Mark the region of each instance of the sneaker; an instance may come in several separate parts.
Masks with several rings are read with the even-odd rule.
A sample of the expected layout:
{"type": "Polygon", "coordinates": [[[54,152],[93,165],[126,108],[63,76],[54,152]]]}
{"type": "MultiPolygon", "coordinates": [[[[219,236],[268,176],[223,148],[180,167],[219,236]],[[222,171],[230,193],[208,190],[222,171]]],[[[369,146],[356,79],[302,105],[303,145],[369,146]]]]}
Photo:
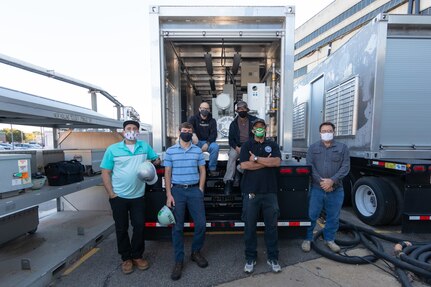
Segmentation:
{"type": "Polygon", "coordinates": [[[133,272],[134,271],[133,269],[133,265],[132,260],[128,259],[130,260],[127,260],[123,261],[121,266],[122,270],[123,273],[125,274],[129,274],[133,272]]]}
{"type": "Polygon", "coordinates": [[[271,267],[272,272],[277,273],[281,272],[281,268],[277,260],[273,260],[274,259],[270,260],[267,260],[267,264],[271,267]]]}
{"type": "Polygon", "coordinates": [[[132,260],[134,267],[135,265],[138,269],[142,270],[145,270],[149,268],[149,262],[146,260],[141,258],[139,259],[134,259],[132,260]]]}
{"type": "Polygon", "coordinates": [[[175,281],[181,278],[182,271],[183,267],[183,262],[176,262],[172,272],[171,275],[171,279],[175,281]]]}
{"type": "Polygon", "coordinates": [[[247,261],[244,267],[244,272],[250,274],[254,271],[254,266],[256,265],[256,261],[254,260],[247,260],[247,261]]]}
{"type": "Polygon", "coordinates": [[[192,252],[191,256],[191,260],[197,263],[198,266],[202,268],[206,268],[208,265],[208,263],[206,259],[201,255],[199,251],[194,251],[196,252],[192,252]]]}
{"type": "Polygon", "coordinates": [[[302,242],[301,249],[305,252],[310,252],[311,248],[311,242],[309,240],[305,240],[302,242]]]}
{"type": "Polygon", "coordinates": [[[330,250],[335,253],[339,253],[340,251],[340,247],[333,241],[325,241],[325,243],[330,250]]]}

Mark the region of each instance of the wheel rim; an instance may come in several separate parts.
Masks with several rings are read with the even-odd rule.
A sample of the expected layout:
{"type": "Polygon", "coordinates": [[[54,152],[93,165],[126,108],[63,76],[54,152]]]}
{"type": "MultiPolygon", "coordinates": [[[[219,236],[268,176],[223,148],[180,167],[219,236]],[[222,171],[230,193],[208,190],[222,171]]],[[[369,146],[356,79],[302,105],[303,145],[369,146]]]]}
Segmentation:
{"type": "Polygon", "coordinates": [[[362,185],[357,188],[355,195],[355,201],[357,210],[363,215],[368,217],[373,215],[376,211],[377,207],[377,201],[376,196],[373,190],[373,189],[366,185],[362,185]]]}

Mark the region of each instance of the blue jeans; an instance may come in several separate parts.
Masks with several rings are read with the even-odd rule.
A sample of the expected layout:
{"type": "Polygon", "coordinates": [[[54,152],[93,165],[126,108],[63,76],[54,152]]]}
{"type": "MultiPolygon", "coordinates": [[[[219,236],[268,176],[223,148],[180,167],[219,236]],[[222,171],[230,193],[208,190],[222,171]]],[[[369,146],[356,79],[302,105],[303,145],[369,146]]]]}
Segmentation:
{"type": "Polygon", "coordinates": [[[325,226],[323,232],[324,240],[328,241],[332,241],[335,239],[335,235],[338,230],[339,226],[339,217],[344,198],[344,191],[342,187],[339,187],[332,192],[326,192],[322,189],[316,186],[312,186],[309,197],[309,217],[311,222],[311,226],[307,230],[306,240],[313,240],[313,231],[316,225],[316,221],[319,217],[324,206],[326,213],[326,221],[325,226]]]}
{"type": "Polygon", "coordinates": [[[141,197],[133,199],[125,199],[118,196],[109,200],[111,206],[113,218],[115,222],[115,226],[118,252],[120,254],[123,261],[131,259],[137,259],[141,258],[145,249],[145,240],[144,236],[145,220],[145,202],[144,197],[141,197]],[[129,217],[130,215],[130,220],[133,227],[132,239],[130,240],[128,231],[129,227],[129,217]]]}
{"type": "Polygon", "coordinates": [[[262,208],[263,218],[264,216],[265,230],[264,236],[267,252],[267,256],[269,260],[278,260],[279,251],[278,248],[278,232],[277,225],[279,214],[279,209],[277,195],[276,193],[267,193],[265,194],[255,194],[255,198],[250,198],[248,194],[243,194],[243,206],[242,219],[245,223],[244,237],[245,243],[245,256],[247,261],[252,260],[256,260],[257,256],[257,244],[256,225],[258,218],[259,212],[262,208]]]}
{"type": "Polygon", "coordinates": [[[184,259],[184,240],[183,235],[185,211],[186,205],[194,222],[194,236],[192,244],[192,252],[200,251],[203,246],[205,237],[206,225],[205,211],[203,198],[203,192],[197,187],[186,188],[178,187],[173,187],[171,191],[175,201],[175,207],[173,210],[176,222],[172,229],[172,237],[175,254],[175,262],[182,262],[184,259]]]}
{"type": "MultiPolygon", "coordinates": [[[[216,142],[212,142],[209,146],[208,149],[209,155],[210,153],[209,160],[208,169],[211,171],[215,171],[217,167],[217,163],[219,151],[219,146],[216,142]]],[[[197,146],[201,148],[206,142],[205,140],[203,141],[198,141],[197,146]]]]}

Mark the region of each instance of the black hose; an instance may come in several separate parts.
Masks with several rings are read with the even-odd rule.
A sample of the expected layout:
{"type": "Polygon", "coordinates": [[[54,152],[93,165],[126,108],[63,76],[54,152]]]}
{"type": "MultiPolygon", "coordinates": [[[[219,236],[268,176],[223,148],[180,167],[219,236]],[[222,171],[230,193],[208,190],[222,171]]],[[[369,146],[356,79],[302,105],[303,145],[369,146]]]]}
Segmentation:
{"type": "Polygon", "coordinates": [[[408,270],[418,275],[422,276],[426,278],[431,278],[431,272],[429,272],[421,268],[407,263],[400,260],[395,257],[389,255],[373,247],[375,246],[366,241],[370,238],[370,235],[362,233],[360,233],[361,239],[363,244],[378,257],[382,259],[384,259],[390,262],[397,267],[408,270]]]}
{"type": "Polygon", "coordinates": [[[429,252],[425,252],[418,256],[418,260],[422,262],[428,262],[431,258],[431,251],[427,251],[429,252]]]}
{"type": "Polygon", "coordinates": [[[404,252],[399,255],[400,259],[406,262],[419,267],[423,269],[431,272],[431,264],[428,263],[417,259],[418,257],[426,252],[427,254],[431,249],[431,244],[427,245],[421,246],[414,250],[409,254],[404,253],[404,252]]]}
{"type": "Polygon", "coordinates": [[[427,263],[431,256],[431,242],[410,242],[414,245],[408,246],[410,243],[402,239],[378,233],[370,229],[354,225],[340,219],[340,223],[339,231],[343,231],[354,237],[350,240],[334,240],[344,249],[354,247],[361,244],[374,254],[358,257],[360,256],[350,256],[344,253],[340,254],[332,252],[322,244],[318,244],[316,239],[322,236],[323,230],[318,231],[315,235],[312,246],[315,251],[323,256],[336,261],[349,264],[363,264],[375,262],[379,259],[385,260],[391,263],[395,266],[395,270],[396,276],[403,286],[411,286],[408,276],[406,275],[406,271],[412,272],[426,280],[431,280],[431,264],[427,263]],[[382,244],[377,238],[390,242],[399,243],[404,247],[398,258],[392,255],[385,253],[382,244]],[[360,240],[357,239],[358,235],[360,240]]]}
{"type": "MultiPolygon", "coordinates": [[[[325,257],[331,259],[335,261],[344,263],[349,264],[361,265],[362,264],[369,264],[370,262],[374,262],[379,259],[373,254],[360,257],[361,256],[352,256],[345,254],[334,253],[327,248],[320,245],[322,244],[316,244],[316,239],[313,242],[313,248],[316,252],[325,257]]],[[[376,240],[373,242],[377,248],[383,250],[381,243],[376,240]]],[[[315,238],[319,238],[323,231],[322,229],[316,233],[315,238]]],[[[350,244],[344,244],[351,247],[357,246],[350,244]]],[[[339,243],[338,239],[336,242],[339,243]]]]}
{"type": "Polygon", "coordinates": [[[412,287],[412,285],[405,271],[399,268],[395,268],[395,272],[398,277],[398,281],[401,283],[402,287],[412,287]]]}

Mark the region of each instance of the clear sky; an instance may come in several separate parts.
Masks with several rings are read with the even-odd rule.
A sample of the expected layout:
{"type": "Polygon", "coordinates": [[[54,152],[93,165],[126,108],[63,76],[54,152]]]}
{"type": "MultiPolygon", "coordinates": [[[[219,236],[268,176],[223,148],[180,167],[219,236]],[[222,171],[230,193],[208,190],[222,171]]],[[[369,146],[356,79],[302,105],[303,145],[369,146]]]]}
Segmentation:
{"type": "MultiPolygon", "coordinates": [[[[70,1],[48,0],[1,0],[0,5],[0,53],[62,74],[101,87],[119,100],[122,104],[132,106],[140,113],[142,122],[151,123],[151,107],[147,104],[149,100],[149,73],[151,69],[148,63],[149,54],[147,45],[148,23],[148,8],[150,4],[165,5],[237,5],[283,6],[288,5],[296,5],[295,23],[297,27],[330,4],[334,0],[287,0],[283,1],[271,0],[262,1],[244,0],[214,0],[210,1],[198,0],[161,0],[157,1],[135,0],[78,0],[70,1]]],[[[90,96],[86,90],[44,77],[35,75],[0,63],[0,86],[26,92],[69,103],[91,108],[90,96]]],[[[111,117],[115,117],[113,104],[102,97],[98,97],[99,112],[111,117]]]]}

